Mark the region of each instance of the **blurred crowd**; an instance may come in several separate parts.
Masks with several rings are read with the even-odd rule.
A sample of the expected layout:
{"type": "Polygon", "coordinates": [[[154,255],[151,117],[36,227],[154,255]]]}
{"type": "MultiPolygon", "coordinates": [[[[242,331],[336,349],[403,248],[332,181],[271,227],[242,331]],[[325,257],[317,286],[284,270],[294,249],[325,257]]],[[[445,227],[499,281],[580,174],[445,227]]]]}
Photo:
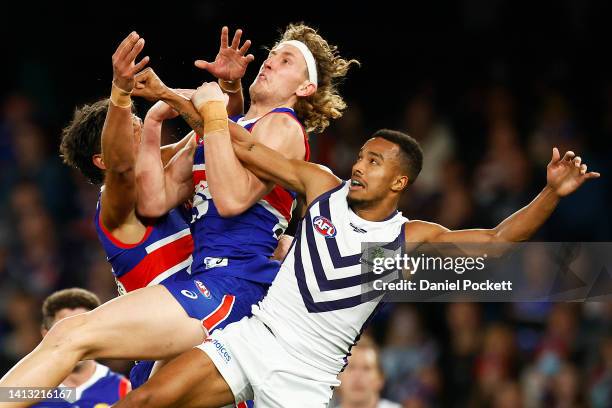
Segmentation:
{"type": "MultiPolygon", "coordinates": [[[[525,303],[511,304],[389,304],[373,322],[366,336],[380,348],[379,364],[385,381],[380,391],[385,398],[408,407],[612,407],[612,302],[576,304],[525,303]]],[[[542,91],[527,113],[509,88],[499,85],[468,90],[455,107],[440,109],[433,86],[423,86],[394,110],[399,113],[381,126],[407,131],[421,143],[424,151],[424,168],[418,180],[404,196],[401,209],[406,217],[438,222],[450,228],[492,227],[530,200],[544,186],[546,168],[553,146],[578,152],[589,166],[605,176],[563,201],[535,239],[541,241],[611,241],[609,163],[612,128],[612,88],[594,125],[582,127],[571,102],[556,90],[542,91]]],[[[60,130],[70,118],[50,120],[36,99],[16,92],[0,100],[0,376],[40,341],[40,300],[56,289],[77,286],[87,288],[106,301],[116,296],[116,287],[92,222],[99,190],[63,164],[57,150],[60,130]]],[[[341,177],[347,178],[359,147],[382,120],[373,117],[366,99],[349,100],[346,114],[321,135],[312,136],[313,161],[326,165],[341,177]]],[[[163,130],[166,141],[177,139],[187,127],[177,121],[163,130]]],[[[130,363],[111,362],[112,369],[127,372],[130,363]]]]}

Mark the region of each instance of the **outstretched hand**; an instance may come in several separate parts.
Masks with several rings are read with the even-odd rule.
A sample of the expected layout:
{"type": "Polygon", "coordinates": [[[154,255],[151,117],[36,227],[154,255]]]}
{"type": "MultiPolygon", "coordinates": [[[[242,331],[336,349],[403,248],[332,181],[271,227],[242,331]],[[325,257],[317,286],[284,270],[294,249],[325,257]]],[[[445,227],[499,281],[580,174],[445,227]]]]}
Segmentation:
{"type": "Polygon", "coordinates": [[[144,68],[149,61],[149,57],[145,56],[140,62],[135,63],[135,60],[144,47],[145,40],[139,36],[136,32],[132,32],[123,40],[116,50],[112,57],[113,73],[113,81],[117,87],[127,92],[133,91],[134,83],[134,75],[144,68]]]}
{"type": "Polygon", "coordinates": [[[553,150],[551,162],[547,165],[547,185],[554,190],[559,197],[567,196],[577,190],[586,180],[600,177],[600,173],[596,172],[587,172],[587,165],[581,161],[581,157],[576,156],[574,152],[569,151],[561,158],[559,151],[556,147],[553,150]]]}
{"type": "Polygon", "coordinates": [[[202,60],[195,60],[195,67],[206,70],[219,79],[230,81],[241,79],[245,74],[248,64],[254,60],[254,56],[251,54],[245,55],[251,44],[251,40],[246,40],[243,45],[239,47],[242,34],[242,30],[238,29],[235,33],[230,47],[228,44],[228,27],[223,26],[221,33],[220,49],[213,63],[202,60]]]}

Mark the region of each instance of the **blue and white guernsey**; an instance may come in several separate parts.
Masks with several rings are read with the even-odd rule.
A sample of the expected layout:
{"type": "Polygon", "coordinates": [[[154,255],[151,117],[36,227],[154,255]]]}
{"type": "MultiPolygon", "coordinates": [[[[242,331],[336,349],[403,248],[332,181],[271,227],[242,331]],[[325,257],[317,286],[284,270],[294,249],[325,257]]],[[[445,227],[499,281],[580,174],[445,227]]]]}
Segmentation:
{"type": "MultiPolygon", "coordinates": [[[[293,355],[304,362],[334,374],[340,372],[346,364],[347,355],[381,302],[381,295],[363,296],[362,291],[361,244],[365,242],[387,243],[383,247],[392,251],[401,250],[404,245],[404,225],[408,220],[397,211],[384,221],[373,222],[362,219],[350,209],[347,200],[350,182],[344,182],[337,187],[317,198],[310,206],[299,227],[293,244],[266,296],[258,305],[253,307],[253,314],[270,328],[280,343],[293,355]]],[[[367,277],[369,281],[375,277],[367,277]]]]}

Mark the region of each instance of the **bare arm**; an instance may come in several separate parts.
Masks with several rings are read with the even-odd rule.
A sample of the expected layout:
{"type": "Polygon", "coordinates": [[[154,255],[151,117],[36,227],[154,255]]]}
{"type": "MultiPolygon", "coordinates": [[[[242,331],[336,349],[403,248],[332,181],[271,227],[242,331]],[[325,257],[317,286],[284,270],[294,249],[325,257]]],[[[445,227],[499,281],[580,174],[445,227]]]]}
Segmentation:
{"type": "MultiPolygon", "coordinates": [[[[134,190],[134,171],[135,143],[132,111],[128,96],[126,106],[118,106],[111,100],[101,135],[102,158],[105,168],[105,187],[101,196],[101,217],[104,224],[111,231],[122,225],[129,217],[133,216],[136,197],[134,190]]],[[[122,92],[126,95],[130,93],[134,85],[134,74],[144,67],[148,61],[148,57],[143,58],[137,65],[134,60],[144,47],[144,41],[134,32],[124,39],[117,49],[112,58],[113,64],[113,92],[122,92]]]]}
{"type": "Polygon", "coordinates": [[[240,161],[259,178],[271,181],[306,197],[307,206],[319,196],[342,183],[340,179],[317,165],[302,160],[288,159],[277,152],[261,144],[249,140],[247,131],[239,125],[230,123],[230,131],[235,152],[240,161]]]}
{"type": "Polygon", "coordinates": [[[275,250],[271,259],[277,260],[282,262],[286,256],[293,242],[294,237],[289,235],[284,234],[278,239],[278,244],[275,250]]]}
{"type": "Polygon", "coordinates": [[[561,198],[572,193],[582,185],[586,180],[599,177],[599,173],[593,172],[587,173],[587,166],[581,162],[580,157],[575,157],[574,152],[567,152],[562,160],[556,147],[547,169],[547,184],[533,201],[503,221],[493,229],[476,229],[452,231],[437,224],[415,221],[409,223],[410,227],[405,229],[407,241],[413,242],[422,241],[426,242],[483,243],[495,242],[500,243],[516,242],[528,240],[543,224],[551,215],[561,198]]]}
{"type": "Polygon", "coordinates": [[[230,116],[240,115],[244,114],[244,99],[242,87],[240,79],[238,79],[230,83],[219,79],[219,83],[222,89],[228,96],[227,111],[230,116]]]}
{"type": "Polygon", "coordinates": [[[181,89],[174,90],[166,86],[151,68],[147,68],[134,77],[136,84],[133,93],[134,96],[142,97],[153,102],[162,101],[166,103],[174,109],[198,135],[203,135],[202,119],[190,101],[189,97],[193,90],[181,89]]]}
{"type": "MultiPolygon", "coordinates": [[[[161,135],[163,122],[167,120],[172,119],[178,116],[178,112],[166,103],[162,101],[157,101],[149,110],[146,115],[144,123],[144,127],[149,132],[155,131],[161,135]]],[[[164,166],[168,164],[173,157],[184,147],[185,147],[191,138],[195,138],[195,132],[191,131],[179,141],[175,143],[162,146],[161,148],[161,159],[164,166]]],[[[185,92],[189,90],[181,90],[185,92]]]]}
{"type": "MultiPolygon", "coordinates": [[[[216,206],[220,213],[225,216],[232,216],[240,214],[257,202],[274,187],[274,183],[267,181],[262,181],[243,165],[236,156],[228,133],[217,133],[206,136],[204,140],[207,166],[207,182],[216,206]]],[[[275,114],[261,119],[250,134],[251,140],[262,144],[279,153],[286,158],[303,160],[305,153],[302,131],[298,123],[285,115],[275,114]]]]}
{"type": "Polygon", "coordinates": [[[146,118],[143,128],[142,139],[137,155],[135,168],[136,182],[136,191],[138,196],[137,207],[138,214],[145,217],[158,217],[163,215],[185,201],[193,194],[192,173],[193,154],[195,149],[195,138],[186,136],[184,145],[164,167],[160,148],[161,130],[161,122],[146,118]]]}

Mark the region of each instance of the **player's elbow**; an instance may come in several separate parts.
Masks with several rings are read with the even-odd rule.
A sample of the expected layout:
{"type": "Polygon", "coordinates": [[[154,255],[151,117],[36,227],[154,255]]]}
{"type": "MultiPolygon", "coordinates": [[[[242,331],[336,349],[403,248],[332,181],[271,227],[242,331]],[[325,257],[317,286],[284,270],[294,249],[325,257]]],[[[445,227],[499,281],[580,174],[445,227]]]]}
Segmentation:
{"type": "Polygon", "coordinates": [[[230,198],[224,198],[226,199],[215,200],[215,205],[220,216],[226,218],[234,217],[239,215],[243,213],[246,209],[243,201],[230,198]]]}
{"type": "Polygon", "coordinates": [[[135,169],[135,162],[119,155],[112,155],[112,154],[105,157],[104,161],[107,172],[111,172],[116,174],[122,176],[133,173],[135,169]]]}
{"type": "Polygon", "coordinates": [[[158,218],[166,214],[167,210],[161,201],[157,200],[149,200],[145,199],[139,199],[136,208],[138,215],[145,218],[158,218]]]}

